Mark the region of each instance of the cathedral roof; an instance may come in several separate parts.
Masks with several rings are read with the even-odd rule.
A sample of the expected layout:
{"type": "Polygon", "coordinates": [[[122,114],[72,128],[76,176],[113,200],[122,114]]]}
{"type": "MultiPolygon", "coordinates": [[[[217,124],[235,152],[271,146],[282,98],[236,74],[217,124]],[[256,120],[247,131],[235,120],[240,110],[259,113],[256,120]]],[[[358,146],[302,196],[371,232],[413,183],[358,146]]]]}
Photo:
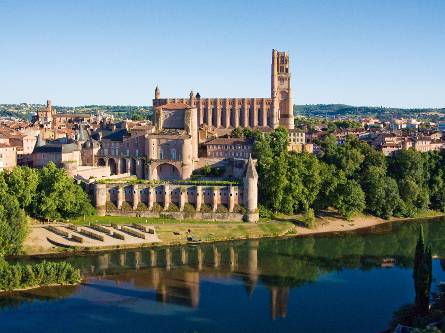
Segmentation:
{"type": "Polygon", "coordinates": [[[172,102],[165,104],[159,107],[163,109],[178,110],[183,109],[187,109],[191,108],[191,106],[185,103],[179,103],[181,102],[174,103],[176,102],[172,102]]]}

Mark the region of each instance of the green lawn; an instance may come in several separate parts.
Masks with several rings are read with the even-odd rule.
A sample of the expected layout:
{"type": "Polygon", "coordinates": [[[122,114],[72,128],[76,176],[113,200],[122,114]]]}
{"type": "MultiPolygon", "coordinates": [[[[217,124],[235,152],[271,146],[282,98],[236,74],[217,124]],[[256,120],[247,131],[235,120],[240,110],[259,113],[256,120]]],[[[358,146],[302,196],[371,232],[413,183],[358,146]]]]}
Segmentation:
{"type": "Polygon", "coordinates": [[[199,238],[203,241],[211,241],[252,238],[268,237],[279,236],[287,233],[294,227],[293,223],[286,221],[275,221],[254,223],[221,221],[189,220],[178,220],[171,218],[156,218],[134,217],[108,216],[90,216],[83,218],[79,218],[69,222],[80,225],[89,223],[104,224],[121,224],[144,223],[154,225],[156,232],[161,240],[166,244],[185,243],[188,235],[193,235],[199,238]]]}
{"type": "Polygon", "coordinates": [[[113,216],[87,216],[68,221],[71,223],[79,225],[92,223],[99,224],[130,224],[134,223],[155,224],[238,224],[244,222],[220,221],[194,220],[180,220],[172,218],[163,218],[135,217],[113,216]]]}

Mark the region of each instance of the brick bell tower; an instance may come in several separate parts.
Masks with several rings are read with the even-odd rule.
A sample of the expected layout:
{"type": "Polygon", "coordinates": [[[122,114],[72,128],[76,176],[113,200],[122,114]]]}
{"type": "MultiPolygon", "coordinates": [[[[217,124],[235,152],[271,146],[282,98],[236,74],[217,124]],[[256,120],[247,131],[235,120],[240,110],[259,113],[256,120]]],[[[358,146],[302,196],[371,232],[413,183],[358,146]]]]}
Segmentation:
{"type": "Polygon", "coordinates": [[[291,91],[291,75],[289,69],[289,57],[288,52],[280,52],[274,49],[272,51],[271,82],[271,90],[272,106],[271,123],[274,128],[281,126],[290,129],[294,129],[294,124],[293,105],[291,91]]]}

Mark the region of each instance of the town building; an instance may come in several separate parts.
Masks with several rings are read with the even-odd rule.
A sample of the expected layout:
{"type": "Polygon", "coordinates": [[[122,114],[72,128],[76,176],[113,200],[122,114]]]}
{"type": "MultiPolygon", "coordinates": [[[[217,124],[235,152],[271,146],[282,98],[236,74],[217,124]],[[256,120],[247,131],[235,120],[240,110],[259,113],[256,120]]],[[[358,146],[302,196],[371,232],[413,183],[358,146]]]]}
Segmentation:
{"type": "Polygon", "coordinates": [[[37,139],[35,136],[30,135],[26,135],[18,133],[9,137],[9,141],[11,145],[16,147],[17,155],[17,165],[32,165],[32,153],[34,149],[37,139]]]}
{"type": "Polygon", "coordinates": [[[420,134],[408,136],[399,135],[395,133],[383,133],[377,136],[371,143],[375,148],[381,150],[385,156],[391,155],[395,152],[402,149],[408,149],[412,148],[420,152],[424,152],[435,151],[440,150],[445,148],[445,143],[438,134],[437,132],[434,132],[430,134],[420,134]]]}
{"type": "Polygon", "coordinates": [[[243,158],[247,159],[253,152],[253,142],[251,139],[241,138],[216,138],[209,141],[204,144],[206,148],[206,157],[219,158],[243,158]]]}
{"type": "Polygon", "coordinates": [[[11,169],[15,167],[17,164],[17,151],[16,147],[12,146],[8,143],[0,143],[0,171],[7,169],[11,169]]]}
{"type": "Polygon", "coordinates": [[[41,110],[37,112],[37,115],[33,117],[33,122],[38,124],[44,128],[51,129],[53,130],[58,127],[66,125],[66,124],[83,123],[89,122],[92,118],[92,116],[88,114],[65,114],[57,113],[55,109],[53,108],[51,99],[47,101],[46,107],[41,110]]]}
{"type": "Polygon", "coordinates": [[[73,142],[67,143],[57,142],[47,143],[39,137],[35,148],[32,155],[33,167],[37,168],[41,168],[47,165],[51,161],[59,167],[66,167],[70,164],[70,167],[77,166],[81,165],[81,154],[80,149],[77,143],[73,142]]]}
{"type": "Polygon", "coordinates": [[[297,129],[289,129],[288,132],[288,138],[289,142],[288,145],[288,149],[289,151],[298,152],[302,152],[313,153],[313,144],[311,143],[307,143],[306,140],[306,135],[304,131],[297,129]]]}

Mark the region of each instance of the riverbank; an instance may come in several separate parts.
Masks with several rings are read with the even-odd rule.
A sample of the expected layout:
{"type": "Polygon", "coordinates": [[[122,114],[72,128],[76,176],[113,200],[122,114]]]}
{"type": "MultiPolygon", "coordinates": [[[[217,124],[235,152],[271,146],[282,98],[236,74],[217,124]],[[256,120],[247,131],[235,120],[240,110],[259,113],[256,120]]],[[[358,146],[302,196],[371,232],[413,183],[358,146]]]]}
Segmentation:
{"type": "Polygon", "coordinates": [[[396,221],[407,221],[422,218],[434,218],[444,216],[444,214],[432,211],[428,211],[413,218],[395,218],[386,220],[373,216],[361,214],[356,216],[350,221],[340,218],[332,212],[325,212],[316,218],[316,228],[310,229],[303,226],[301,216],[277,216],[273,220],[256,223],[204,221],[179,221],[167,218],[151,219],[138,217],[92,216],[69,222],[79,225],[86,225],[90,223],[107,225],[112,224],[148,224],[154,227],[159,242],[142,242],[117,245],[109,245],[82,247],[83,246],[63,247],[57,246],[49,237],[48,230],[40,223],[33,223],[30,233],[24,243],[24,249],[25,255],[31,256],[61,254],[70,254],[80,252],[94,252],[107,250],[175,245],[186,244],[190,236],[204,243],[222,241],[266,238],[275,237],[293,237],[320,234],[347,232],[371,227],[396,221]]]}
{"type": "Polygon", "coordinates": [[[0,289],[0,295],[3,295],[9,293],[14,293],[19,292],[30,291],[48,287],[48,288],[61,287],[73,287],[78,286],[83,282],[79,281],[81,282],[73,283],[59,283],[45,284],[32,286],[20,288],[15,288],[11,290],[4,290],[0,289]]]}
{"type": "Polygon", "coordinates": [[[1,265],[0,293],[11,291],[21,291],[39,288],[45,286],[53,286],[74,285],[78,284],[82,281],[80,269],[76,268],[69,263],[65,262],[53,262],[45,261],[37,263],[27,264],[23,264],[19,262],[13,264],[3,261],[1,265]]]}

